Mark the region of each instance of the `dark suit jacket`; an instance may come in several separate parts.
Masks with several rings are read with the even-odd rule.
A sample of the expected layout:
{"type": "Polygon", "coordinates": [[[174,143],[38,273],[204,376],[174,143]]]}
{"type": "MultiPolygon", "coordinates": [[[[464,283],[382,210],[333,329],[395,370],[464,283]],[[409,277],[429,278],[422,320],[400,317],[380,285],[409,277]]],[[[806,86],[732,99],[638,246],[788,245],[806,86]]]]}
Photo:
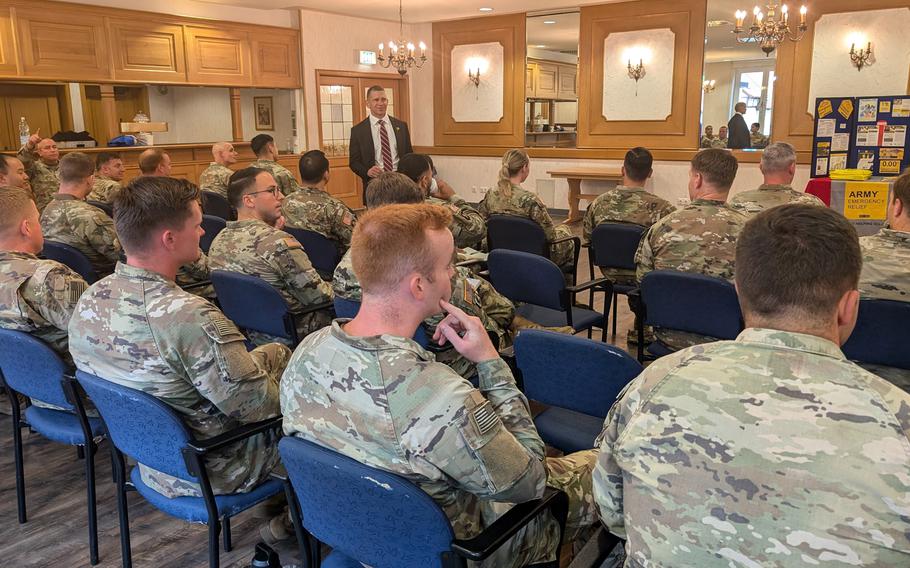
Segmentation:
{"type": "Polygon", "coordinates": [[[728,138],[727,147],[733,149],[742,149],[751,147],[751,142],[750,131],[743,116],[735,112],[728,122],[728,138]]]}
{"type": "MultiPolygon", "coordinates": [[[[370,180],[367,171],[376,164],[375,155],[375,148],[373,142],[369,116],[365,119],[352,127],[349,148],[349,168],[362,179],[365,189],[370,180]]],[[[397,152],[399,159],[406,154],[413,152],[407,123],[390,116],[387,116],[394,132],[397,146],[397,152]]]]}

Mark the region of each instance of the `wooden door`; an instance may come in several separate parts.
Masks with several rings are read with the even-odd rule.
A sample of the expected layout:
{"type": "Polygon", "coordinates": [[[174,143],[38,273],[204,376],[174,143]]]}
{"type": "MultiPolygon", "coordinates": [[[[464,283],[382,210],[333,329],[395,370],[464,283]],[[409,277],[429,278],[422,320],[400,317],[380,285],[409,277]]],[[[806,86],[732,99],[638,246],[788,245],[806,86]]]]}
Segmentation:
{"type": "Polygon", "coordinates": [[[16,25],[22,57],[24,75],[30,78],[56,80],[105,80],[111,77],[107,35],[103,20],[93,15],[78,13],[61,13],[45,7],[16,8],[16,25]]]}
{"type": "Polygon", "coordinates": [[[537,66],[537,80],[535,92],[536,98],[556,98],[558,91],[558,69],[557,64],[540,62],[537,66]]]}
{"type": "Polygon", "coordinates": [[[114,50],[113,57],[113,72],[116,80],[140,80],[152,82],[186,83],[183,30],[182,26],[165,22],[124,20],[112,18],[108,20],[108,29],[114,50]]]}
{"type": "Polygon", "coordinates": [[[249,39],[246,32],[195,26],[184,26],[184,34],[187,64],[186,69],[188,82],[202,85],[237,86],[249,86],[252,82],[252,76],[249,39]]]}
{"type": "Polygon", "coordinates": [[[275,33],[266,37],[252,36],[252,78],[253,86],[266,85],[273,87],[299,88],[301,86],[300,75],[298,32],[294,31],[284,34],[275,33]]]}
{"type": "Polygon", "coordinates": [[[50,136],[62,129],[67,111],[62,92],[63,87],[51,85],[10,85],[0,85],[0,143],[3,151],[15,151],[19,149],[19,141],[18,126],[20,118],[24,116],[29,124],[32,134],[40,129],[41,136],[50,136]]]}
{"type": "Polygon", "coordinates": [[[528,62],[526,65],[526,77],[525,81],[526,95],[527,98],[534,98],[536,95],[536,82],[537,64],[528,62]]]}
{"type": "MultiPolygon", "coordinates": [[[[131,121],[137,112],[141,110],[148,112],[149,108],[149,100],[146,86],[114,86],[117,123],[131,121]]],[[[108,140],[102,140],[105,131],[101,103],[100,87],[96,85],[81,85],[82,93],[83,116],[86,130],[98,141],[99,145],[104,145],[108,140]]]]}
{"type": "Polygon", "coordinates": [[[577,67],[573,65],[560,65],[558,73],[558,94],[557,98],[562,99],[577,99],[577,67]]]}

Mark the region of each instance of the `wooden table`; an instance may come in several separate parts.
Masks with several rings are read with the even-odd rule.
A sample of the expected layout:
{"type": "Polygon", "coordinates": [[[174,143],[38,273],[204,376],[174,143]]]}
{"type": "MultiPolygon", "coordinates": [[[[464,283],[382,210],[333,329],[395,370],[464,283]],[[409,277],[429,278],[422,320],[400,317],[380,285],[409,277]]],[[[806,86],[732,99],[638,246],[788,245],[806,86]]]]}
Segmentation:
{"type": "Polygon", "coordinates": [[[569,191],[568,201],[569,205],[569,215],[566,223],[573,223],[581,220],[582,216],[579,211],[579,202],[582,198],[592,202],[598,195],[581,193],[581,180],[596,181],[608,181],[622,183],[622,172],[617,169],[559,169],[546,172],[553,178],[564,178],[568,181],[569,191]]]}

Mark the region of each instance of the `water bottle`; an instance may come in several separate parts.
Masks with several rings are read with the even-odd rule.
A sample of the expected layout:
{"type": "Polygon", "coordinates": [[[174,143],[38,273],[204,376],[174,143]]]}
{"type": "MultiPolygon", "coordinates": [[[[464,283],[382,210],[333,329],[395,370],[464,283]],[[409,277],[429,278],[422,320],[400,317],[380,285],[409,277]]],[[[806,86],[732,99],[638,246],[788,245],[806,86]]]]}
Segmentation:
{"type": "Polygon", "coordinates": [[[282,568],[278,554],[270,547],[261,541],[255,547],[255,553],[249,568],[282,568]]]}
{"type": "Polygon", "coordinates": [[[24,116],[21,116],[19,123],[19,130],[20,146],[24,146],[28,143],[30,136],[30,128],[24,116]]]}

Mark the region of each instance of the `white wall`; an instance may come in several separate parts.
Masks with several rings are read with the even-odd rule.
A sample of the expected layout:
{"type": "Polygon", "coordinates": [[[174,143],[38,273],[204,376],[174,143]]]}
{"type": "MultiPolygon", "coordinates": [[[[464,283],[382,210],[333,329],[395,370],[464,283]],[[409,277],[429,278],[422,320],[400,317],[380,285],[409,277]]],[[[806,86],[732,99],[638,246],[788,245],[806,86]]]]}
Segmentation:
{"type": "Polygon", "coordinates": [[[704,80],[715,80],[715,90],[709,93],[704,93],[703,99],[702,126],[712,125],[716,136],[720,126],[726,125],[730,117],[731,90],[735,72],[733,62],[718,62],[716,63],[705,63],[704,80]]]}
{"type": "Polygon", "coordinates": [[[62,0],[72,3],[136,10],[193,17],[223,20],[262,25],[267,25],[290,28],[298,28],[296,12],[292,10],[280,9],[266,10],[262,9],[220,5],[215,3],[192,0],[144,0],[140,2],[133,0],[62,0]]]}
{"type": "Polygon", "coordinates": [[[161,94],[155,86],[149,86],[150,117],[152,121],[168,121],[169,132],[155,133],[154,138],[156,144],[167,144],[201,142],[212,142],[231,139],[230,102],[228,89],[211,87],[185,87],[171,86],[167,87],[167,94],[161,94]]]}
{"type": "Polygon", "coordinates": [[[240,89],[243,133],[244,140],[249,141],[257,134],[264,133],[274,137],[277,148],[282,152],[293,148],[291,114],[296,105],[295,91],[291,90],[269,89],[240,89]],[[253,97],[271,96],[273,100],[273,107],[275,130],[271,131],[259,131],[255,129],[255,122],[253,97]]]}

